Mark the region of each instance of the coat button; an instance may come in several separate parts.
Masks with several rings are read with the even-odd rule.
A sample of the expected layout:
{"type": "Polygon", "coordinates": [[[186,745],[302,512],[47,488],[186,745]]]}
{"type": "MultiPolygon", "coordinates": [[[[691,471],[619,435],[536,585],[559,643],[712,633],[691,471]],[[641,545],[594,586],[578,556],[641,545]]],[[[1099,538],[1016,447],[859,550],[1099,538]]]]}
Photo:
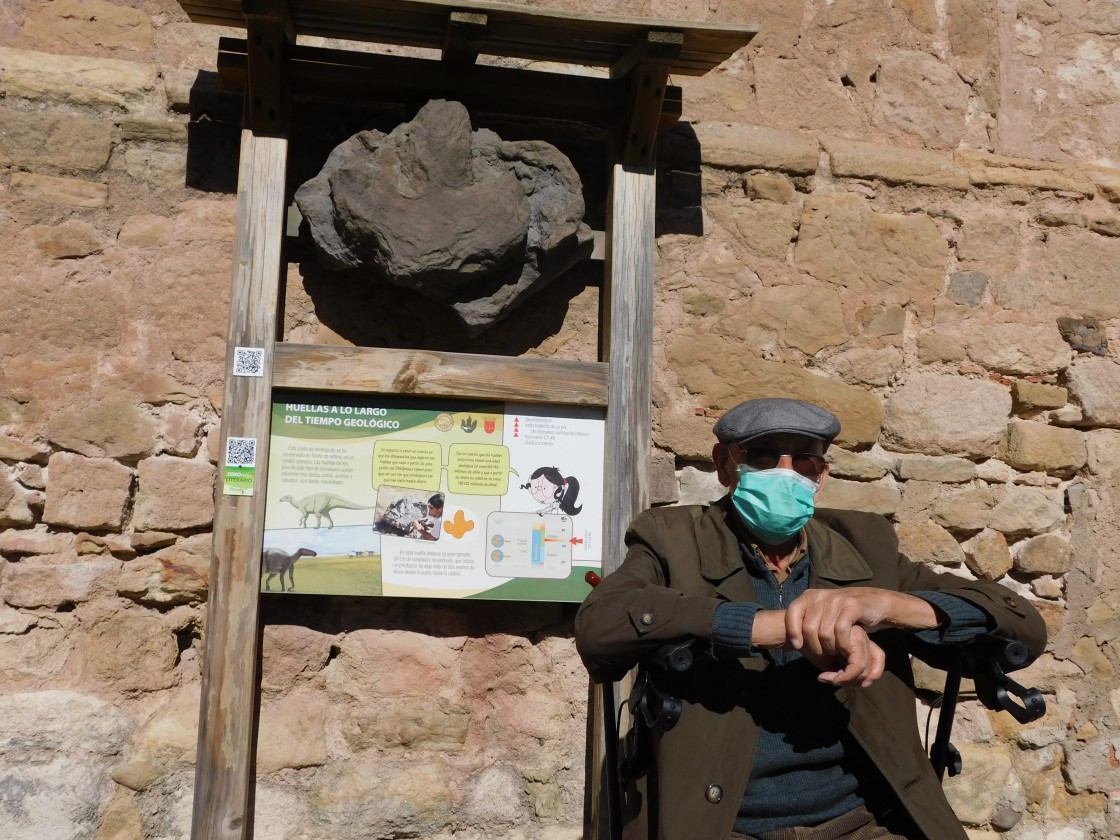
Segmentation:
{"type": "Polygon", "coordinates": [[[723,795],[723,790],[721,786],[717,784],[708,785],[705,795],[708,802],[713,804],[717,804],[721,802],[723,795]]]}
{"type": "Polygon", "coordinates": [[[646,612],[641,615],[640,620],[641,624],[645,626],[649,626],[653,624],[654,620],[654,616],[653,612],[646,612]]]}
{"type": "Polygon", "coordinates": [[[1014,597],[1007,597],[1005,600],[1008,606],[1013,608],[1018,606],[1017,601],[1014,597]]]}

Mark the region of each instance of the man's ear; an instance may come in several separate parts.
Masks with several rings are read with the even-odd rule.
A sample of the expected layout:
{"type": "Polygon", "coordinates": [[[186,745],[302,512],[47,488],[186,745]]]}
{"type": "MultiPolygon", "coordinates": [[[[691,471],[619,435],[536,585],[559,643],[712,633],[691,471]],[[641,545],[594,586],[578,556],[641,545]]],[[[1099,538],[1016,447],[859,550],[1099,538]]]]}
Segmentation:
{"type": "Polygon", "coordinates": [[[814,494],[814,499],[818,497],[830,473],[830,465],[827,463],[819,478],[817,488],[814,494]]]}
{"type": "Polygon", "coordinates": [[[717,443],[713,446],[712,459],[716,468],[718,478],[722,486],[730,487],[737,483],[737,470],[728,445],[717,443]]]}

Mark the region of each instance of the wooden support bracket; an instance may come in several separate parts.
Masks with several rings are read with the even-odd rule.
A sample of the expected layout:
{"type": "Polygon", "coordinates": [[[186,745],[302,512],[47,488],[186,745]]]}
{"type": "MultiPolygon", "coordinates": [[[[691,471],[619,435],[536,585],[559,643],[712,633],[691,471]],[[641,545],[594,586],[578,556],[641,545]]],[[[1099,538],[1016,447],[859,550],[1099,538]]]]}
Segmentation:
{"type": "Polygon", "coordinates": [[[486,14],[474,12],[454,11],[450,13],[442,51],[442,59],[445,63],[457,65],[473,65],[481,49],[481,46],[488,33],[488,18],[486,14]]]}
{"type": "Polygon", "coordinates": [[[248,128],[258,134],[281,134],[286,130],[289,114],[285,77],[286,63],[290,46],[295,42],[295,29],[285,0],[243,0],[242,5],[246,21],[248,52],[247,116],[248,128]]]}
{"type": "MultiPolygon", "coordinates": [[[[625,117],[621,158],[623,165],[646,167],[653,158],[657,131],[662,128],[662,109],[665,102],[669,70],[674,59],[679,56],[684,44],[684,34],[680,32],[649,31],[629,49],[611,68],[612,78],[630,77],[629,107],[625,117]]],[[[668,124],[676,123],[675,117],[668,124]]]]}

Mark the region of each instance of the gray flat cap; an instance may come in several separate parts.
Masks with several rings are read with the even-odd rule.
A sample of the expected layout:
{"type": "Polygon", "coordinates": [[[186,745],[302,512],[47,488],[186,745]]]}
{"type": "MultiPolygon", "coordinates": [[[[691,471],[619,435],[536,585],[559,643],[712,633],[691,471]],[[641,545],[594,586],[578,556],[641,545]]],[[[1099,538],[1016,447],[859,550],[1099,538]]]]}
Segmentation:
{"type": "Polygon", "coordinates": [[[807,402],[785,398],[764,398],[746,401],[727,411],[715,425],[713,430],[718,440],[724,444],[745,442],[772,433],[794,433],[818,439],[829,445],[840,431],[841,427],[839,420],[829,411],[807,402]]]}

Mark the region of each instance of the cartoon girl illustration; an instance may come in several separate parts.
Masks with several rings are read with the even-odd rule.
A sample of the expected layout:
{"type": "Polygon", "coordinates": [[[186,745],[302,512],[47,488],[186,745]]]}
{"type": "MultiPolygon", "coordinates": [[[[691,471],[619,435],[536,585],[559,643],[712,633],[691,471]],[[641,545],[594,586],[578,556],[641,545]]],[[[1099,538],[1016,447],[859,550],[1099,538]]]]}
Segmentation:
{"type": "Polygon", "coordinates": [[[573,476],[564,477],[556,467],[540,467],[533,472],[529,481],[519,487],[529,490],[534,499],[545,506],[536,513],[541,515],[562,512],[572,516],[582,511],[582,505],[575,505],[579,490],[579,481],[573,476]]]}

